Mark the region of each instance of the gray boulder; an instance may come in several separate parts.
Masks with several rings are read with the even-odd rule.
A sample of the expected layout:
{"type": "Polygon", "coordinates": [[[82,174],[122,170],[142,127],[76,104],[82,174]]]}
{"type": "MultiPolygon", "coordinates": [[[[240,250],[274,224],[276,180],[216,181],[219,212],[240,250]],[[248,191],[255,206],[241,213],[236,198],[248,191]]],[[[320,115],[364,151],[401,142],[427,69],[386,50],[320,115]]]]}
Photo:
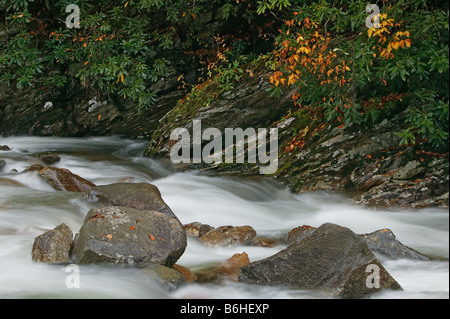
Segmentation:
{"type": "Polygon", "coordinates": [[[387,256],[393,259],[399,259],[403,258],[419,260],[427,261],[431,259],[430,258],[418,252],[411,248],[404,245],[398,240],[391,230],[387,229],[383,229],[367,234],[363,234],[361,235],[365,240],[368,246],[373,252],[377,252],[387,256]]]}
{"type": "Polygon", "coordinates": [[[48,231],[41,235],[35,238],[32,250],[32,260],[36,262],[49,263],[70,263],[70,254],[73,243],[73,234],[70,228],[65,224],[61,224],[52,230],[48,231]]]}
{"type": "Polygon", "coordinates": [[[73,252],[74,258],[78,264],[106,263],[121,264],[155,263],[169,267],[173,266],[185,251],[187,243],[186,233],[178,219],[170,217],[161,212],[146,210],[138,210],[128,207],[106,206],[91,209],[85,219],[84,223],[76,237],[73,252]]]}
{"type": "Polygon", "coordinates": [[[343,298],[361,298],[384,289],[401,290],[401,286],[393,279],[376,258],[368,247],[364,239],[347,228],[327,223],[318,228],[309,236],[273,256],[240,268],[239,278],[240,282],[268,285],[280,285],[291,286],[304,289],[323,289],[343,298]]]}
{"type": "Polygon", "coordinates": [[[162,198],[159,189],[154,185],[146,183],[116,183],[114,184],[97,186],[87,191],[84,197],[89,201],[108,206],[119,206],[130,207],[139,210],[150,210],[164,213],[165,214],[170,217],[176,218],[176,216],[162,198]]]}

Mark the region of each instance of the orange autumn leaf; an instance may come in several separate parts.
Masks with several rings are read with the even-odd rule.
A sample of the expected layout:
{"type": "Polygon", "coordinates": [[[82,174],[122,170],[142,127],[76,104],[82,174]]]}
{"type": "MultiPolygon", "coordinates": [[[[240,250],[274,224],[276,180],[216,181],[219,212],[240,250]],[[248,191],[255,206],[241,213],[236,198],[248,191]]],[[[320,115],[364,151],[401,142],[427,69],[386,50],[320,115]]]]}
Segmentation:
{"type": "Polygon", "coordinates": [[[132,226],[128,229],[130,230],[134,230],[135,228],[135,226],[132,226]]]}
{"type": "Polygon", "coordinates": [[[108,239],[112,239],[112,234],[107,234],[106,237],[108,239]]]}
{"type": "Polygon", "coordinates": [[[150,234],[148,235],[151,240],[154,241],[157,239],[151,234],[150,234]]]}

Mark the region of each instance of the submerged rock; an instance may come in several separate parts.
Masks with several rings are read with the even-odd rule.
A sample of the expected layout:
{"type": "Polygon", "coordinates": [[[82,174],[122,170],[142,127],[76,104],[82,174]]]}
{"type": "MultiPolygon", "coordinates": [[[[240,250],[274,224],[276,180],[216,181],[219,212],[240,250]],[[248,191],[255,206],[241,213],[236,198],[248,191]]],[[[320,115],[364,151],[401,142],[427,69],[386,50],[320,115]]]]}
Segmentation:
{"type": "Polygon", "coordinates": [[[250,244],[253,239],[256,235],[256,231],[250,226],[222,226],[212,230],[200,237],[200,241],[204,244],[211,247],[217,246],[221,246],[225,247],[237,245],[245,245],[250,244]]]}
{"type": "Polygon", "coordinates": [[[76,262],[80,264],[103,263],[125,264],[148,263],[156,263],[170,267],[174,265],[184,252],[187,244],[187,237],[182,225],[176,218],[172,218],[161,212],[146,210],[139,210],[128,207],[106,206],[107,207],[94,208],[90,210],[76,238],[73,252],[76,262]]]}
{"type": "Polygon", "coordinates": [[[38,175],[53,187],[57,190],[71,192],[84,192],[90,189],[96,185],[93,183],[73,173],[67,169],[61,169],[53,167],[44,167],[43,169],[39,170],[38,175]]]}
{"type": "Polygon", "coordinates": [[[146,183],[116,183],[114,184],[97,186],[90,189],[86,192],[85,197],[89,202],[97,202],[103,205],[110,206],[119,206],[130,207],[139,210],[149,210],[161,212],[170,217],[177,218],[170,208],[164,201],[158,188],[154,185],[146,183]]]}
{"type": "Polygon", "coordinates": [[[402,288],[380,263],[368,247],[365,240],[347,228],[327,223],[317,229],[309,236],[273,256],[253,263],[240,269],[239,278],[240,282],[268,285],[283,285],[306,289],[323,289],[343,298],[361,298],[384,289],[391,289],[398,290],[402,288]]]}
{"type": "Polygon", "coordinates": [[[238,277],[239,271],[241,267],[249,265],[250,261],[248,256],[246,252],[240,253],[242,254],[237,253],[228,259],[224,261],[194,272],[196,278],[196,282],[201,283],[218,283],[224,280],[230,280],[236,282],[238,281],[238,277]]]}
{"type": "Polygon", "coordinates": [[[365,239],[368,246],[373,252],[377,252],[387,256],[393,259],[399,259],[403,258],[419,260],[430,260],[430,258],[418,252],[411,248],[404,245],[398,240],[391,230],[387,229],[383,229],[367,234],[360,235],[365,239]]]}
{"type": "Polygon", "coordinates": [[[73,233],[69,227],[65,224],[61,224],[52,230],[46,232],[35,239],[32,250],[32,260],[36,262],[49,263],[70,263],[70,254],[73,243],[73,233]]]}
{"type": "Polygon", "coordinates": [[[147,263],[149,264],[143,264],[139,265],[139,266],[151,282],[152,281],[156,281],[162,286],[168,289],[169,291],[174,290],[186,283],[185,277],[181,273],[174,269],[158,264],[147,263]]]}
{"type": "Polygon", "coordinates": [[[5,161],[0,159],[0,171],[6,166],[6,162],[5,161]]]}
{"type": "Polygon", "coordinates": [[[171,268],[182,274],[186,283],[190,282],[194,282],[197,280],[197,276],[189,269],[183,266],[176,264],[171,268]]]}
{"type": "Polygon", "coordinates": [[[41,152],[43,153],[39,153],[33,154],[33,157],[36,157],[45,164],[47,165],[51,165],[59,162],[61,159],[59,156],[53,153],[49,152],[41,152]]]}

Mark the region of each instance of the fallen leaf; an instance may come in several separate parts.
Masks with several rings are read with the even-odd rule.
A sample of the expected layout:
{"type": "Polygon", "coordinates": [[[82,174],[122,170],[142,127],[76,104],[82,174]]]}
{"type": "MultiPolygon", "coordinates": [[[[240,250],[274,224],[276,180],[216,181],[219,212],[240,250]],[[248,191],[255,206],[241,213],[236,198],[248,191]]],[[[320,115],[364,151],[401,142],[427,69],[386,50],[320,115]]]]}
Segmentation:
{"type": "Polygon", "coordinates": [[[151,234],[150,234],[148,235],[151,240],[154,241],[157,239],[151,234]]]}
{"type": "Polygon", "coordinates": [[[132,226],[128,229],[130,230],[134,230],[135,228],[135,226],[132,226]]]}
{"type": "Polygon", "coordinates": [[[112,234],[107,234],[106,237],[108,239],[112,239],[112,234]]]}

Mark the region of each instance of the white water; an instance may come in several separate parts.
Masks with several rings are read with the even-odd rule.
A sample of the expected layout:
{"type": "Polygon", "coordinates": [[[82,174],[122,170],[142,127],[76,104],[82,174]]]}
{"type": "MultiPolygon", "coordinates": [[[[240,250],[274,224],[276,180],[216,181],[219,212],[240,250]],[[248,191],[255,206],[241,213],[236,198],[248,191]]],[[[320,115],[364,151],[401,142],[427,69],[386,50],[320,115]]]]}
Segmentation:
{"type": "MultiPolygon", "coordinates": [[[[158,186],[164,199],[183,223],[198,221],[217,227],[224,225],[252,225],[260,236],[281,237],[291,229],[305,224],[318,227],[327,221],[348,227],[357,233],[367,233],[383,228],[390,228],[401,242],[425,254],[438,257],[441,261],[390,260],[382,256],[378,256],[385,267],[405,290],[400,292],[387,291],[371,297],[376,298],[449,298],[449,211],[444,209],[426,209],[418,211],[375,211],[352,205],[344,198],[334,194],[318,193],[295,195],[272,183],[219,177],[209,177],[194,173],[172,173],[168,164],[140,156],[147,143],[113,137],[80,139],[74,138],[0,137],[0,145],[9,145],[13,151],[0,152],[0,159],[4,159],[7,165],[0,173],[0,298],[242,298],[331,298],[327,293],[281,287],[267,287],[230,282],[223,285],[188,284],[175,291],[169,291],[157,285],[138,269],[128,268],[121,269],[96,266],[82,266],[80,270],[80,289],[70,289],[66,287],[67,274],[65,266],[36,264],[31,259],[31,250],[35,237],[65,222],[76,234],[90,206],[80,198],[80,194],[55,191],[33,173],[11,174],[12,169],[22,170],[38,161],[27,154],[53,150],[63,158],[57,167],[66,168],[98,185],[113,183],[126,179],[133,182],[149,182],[158,186]],[[1,178],[20,182],[23,186],[12,185],[1,178]]],[[[225,260],[237,253],[247,252],[252,262],[272,255],[286,247],[263,248],[258,247],[208,248],[189,238],[187,250],[177,263],[195,270],[205,265],[225,260]]]]}

